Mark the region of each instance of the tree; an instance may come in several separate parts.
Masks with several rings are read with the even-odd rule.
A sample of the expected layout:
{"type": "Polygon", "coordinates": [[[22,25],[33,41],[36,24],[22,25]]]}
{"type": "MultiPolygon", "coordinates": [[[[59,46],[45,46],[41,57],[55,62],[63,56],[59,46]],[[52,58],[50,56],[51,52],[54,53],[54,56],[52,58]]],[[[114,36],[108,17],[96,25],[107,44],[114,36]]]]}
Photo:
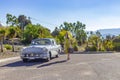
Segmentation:
{"type": "Polygon", "coordinates": [[[12,16],[14,15],[8,13],[6,16],[7,19],[6,24],[8,25],[9,24],[11,26],[17,26],[18,22],[18,20],[16,16],[12,16]]]}
{"type": "Polygon", "coordinates": [[[56,26],[53,32],[52,31],[52,36],[55,37],[59,35],[60,30],[59,30],[56,26]]]}
{"type": "Polygon", "coordinates": [[[72,34],[77,40],[79,44],[83,44],[85,41],[87,37],[87,35],[85,31],[85,24],[80,23],[82,22],[77,21],[76,23],[72,23],[64,22],[64,24],[60,26],[60,29],[63,29],[67,31],[70,31],[72,34]]]}
{"type": "Polygon", "coordinates": [[[3,52],[3,41],[5,36],[6,30],[5,32],[5,28],[1,27],[3,28],[0,28],[0,36],[1,48],[1,52],[3,52]]]}
{"type": "Polygon", "coordinates": [[[101,37],[102,36],[100,32],[98,31],[96,31],[96,35],[99,37],[101,37]]]}
{"type": "Polygon", "coordinates": [[[38,34],[39,32],[39,38],[52,38],[51,32],[48,28],[41,26],[43,25],[38,24],[35,26],[39,27],[38,34]]]}
{"type": "Polygon", "coordinates": [[[101,42],[100,36],[99,38],[98,36],[94,34],[95,35],[91,35],[88,39],[89,43],[91,43],[93,48],[95,49],[93,50],[99,51],[100,47],[99,46],[101,42]]]}
{"type": "Polygon", "coordinates": [[[67,55],[67,60],[71,59],[70,58],[69,54],[69,50],[72,45],[73,40],[73,36],[72,36],[71,32],[67,31],[63,29],[63,30],[60,31],[58,37],[64,50],[67,55]],[[63,44],[64,44],[64,45],[63,46],[63,44]]]}
{"type": "Polygon", "coordinates": [[[107,35],[106,38],[105,40],[104,38],[103,44],[106,50],[109,51],[113,50],[113,39],[111,35],[107,35]]]}
{"type": "Polygon", "coordinates": [[[84,23],[83,25],[82,23],[78,21],[75,23],[73,23],[74,27],[74,32],[75,36],[78,41],[80,45],[84,43],[85,43],[86,37],[87,39],[87,33],[86,35],[85,28],[86,28],[84,23]]]}
{"type": "Polygon", "coordinates": [[[22,31],[23,30],[24,31],[25,26],[29,24],[31,24],[31,22],[30,18],[28,18],[24,15],[19,15],[18,20],[19,25],[22,31]]]}
{"type": "Polygon", "coordinates": [[[16,29],[18,28],[16,27],[11,26],[11,27],[8,28],[8,35],[7,33],[8,39],[9,37],[12,41],[12,51],[14,52],[15,51],[14,48],[14,39],[17,35],[18,33],[16,29]]]}
{"type": "Polygon", "coordinates": [[[32,39],[39,38],[48,38],[52,37],[50,33],[50,30],[38,24],[36,25],[28,24],[30,25],[27,25],[24,31],[24,41],[28,43],[30,43],[32,39]]]}
{"type": "MultiPolygon", "coordinates": [[[[92,44],[91,50],[92,49],[94,51],[99,51],[104,50],[103,41],[102,43],[103,39],[100,32],[98,31],[97,30],[94,34],[91,30],[90,35],[88,38],[88,43],[91,44],[92,44]]],[[[87,47],[88,47],[88,46],[87,45],[87,47]]]]}
{"type": "Polygon", "coordinates": [[[106,50],[108,51],[112,51],[113,49],[113,41],[111,40],[106,39],[105,41],[104,39],[104,43],[103,43],[106,50]]]}
{"type": "Polygon", "coordinates": [[[39,29],[40,28],[35,25],[30,24],[26,26],[24,33],[24,40],[29,43],[31,42],[31,40],[39,37],[39,32],[38,34],[39,30],[39,29]]]}

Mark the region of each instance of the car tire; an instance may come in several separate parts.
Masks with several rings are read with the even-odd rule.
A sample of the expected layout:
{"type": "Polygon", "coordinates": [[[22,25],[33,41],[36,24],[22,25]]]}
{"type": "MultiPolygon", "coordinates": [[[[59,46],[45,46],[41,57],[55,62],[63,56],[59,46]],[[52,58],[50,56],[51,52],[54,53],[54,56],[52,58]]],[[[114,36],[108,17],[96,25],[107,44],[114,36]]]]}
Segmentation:
{"type": "Polygon", "coordinates": [[[46,60],[47,62],[51,60],[51,53],[49,53],[49,56],[46,60]]]}
{"type": "Polygon", "coordinates": [[[61,50],[58,50],[58,54],[61,54],[61,50]]]}
{"type": "Polygon", "coordinates": [[[23,59],[23,62],[28,62],[28,59],[23,59]]]}
{"type": "Polygon", "coordinates": [[[56,57],[57,59],[59,56],[59,54],[57,54],[56,57]]]}

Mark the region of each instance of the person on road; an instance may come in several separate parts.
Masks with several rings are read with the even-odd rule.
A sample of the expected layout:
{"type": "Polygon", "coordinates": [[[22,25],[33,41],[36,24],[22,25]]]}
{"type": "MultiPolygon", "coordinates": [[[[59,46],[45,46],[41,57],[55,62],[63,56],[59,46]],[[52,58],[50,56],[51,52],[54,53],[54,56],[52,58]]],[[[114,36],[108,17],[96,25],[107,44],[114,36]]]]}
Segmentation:
{"type": "Polygon", "coordinates": [[[68,32],[66,32],[65,37],[65,45],[64,43],[65,52],[67,55],[67,60],[71,59],[70,58],[69,50],[70,46],[70,42],[68,34],[68,32]]]}

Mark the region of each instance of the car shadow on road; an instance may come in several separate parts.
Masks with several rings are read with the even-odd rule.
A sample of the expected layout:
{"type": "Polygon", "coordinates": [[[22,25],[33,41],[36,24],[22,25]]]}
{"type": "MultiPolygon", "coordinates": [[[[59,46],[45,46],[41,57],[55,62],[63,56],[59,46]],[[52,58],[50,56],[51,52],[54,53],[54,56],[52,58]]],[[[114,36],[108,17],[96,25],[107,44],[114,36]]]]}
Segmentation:
{"type": "Polygon", "coordinates": [[[67,62],[69,60],[60,60],[62,61],[57,61],[49,63],[46,63],[39,66],[36,68],[40,68],[53,65],[56,64],[67,62]]]}
{"type": "Polygon", "coordinates": [[[43,60],[38,60],[34,61],[30,61],[25,63],[22,61],[18,61],[10,63],[0,66],[1,67],[16,67],[27,66],[31,66],[40,64],[47,63],[43,60]]]}

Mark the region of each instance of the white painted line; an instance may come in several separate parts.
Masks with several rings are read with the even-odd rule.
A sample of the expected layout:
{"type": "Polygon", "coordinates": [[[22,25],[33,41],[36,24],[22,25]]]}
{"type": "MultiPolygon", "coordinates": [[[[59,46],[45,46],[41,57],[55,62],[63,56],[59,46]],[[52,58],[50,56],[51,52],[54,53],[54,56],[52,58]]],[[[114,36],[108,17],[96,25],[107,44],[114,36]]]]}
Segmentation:
{"type": "Polygon", "coordinates": [[[12,60],[19,59],[21,57],[12,57],[12,58],[0,59],[0,63],[3,62],[9,61],[12,60]]]}

